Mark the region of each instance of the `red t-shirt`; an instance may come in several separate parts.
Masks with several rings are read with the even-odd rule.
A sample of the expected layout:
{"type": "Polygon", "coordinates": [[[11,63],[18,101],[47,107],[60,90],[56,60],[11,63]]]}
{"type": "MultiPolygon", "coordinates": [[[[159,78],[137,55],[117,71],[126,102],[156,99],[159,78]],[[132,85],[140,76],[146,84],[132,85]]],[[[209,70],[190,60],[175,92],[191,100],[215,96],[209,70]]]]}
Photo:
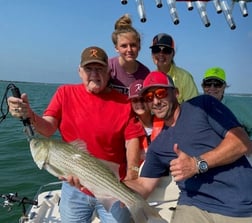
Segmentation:
{"type": "Polygon", "coordinates": [[[77,85],[65,85],[58,88],[56,92],[44,113],[45,116],[52,116],[58,120],[59,120],[59,130],[64,141],[69,142],[79,139],[86,142],[88,151],[97,158],[114,162],[120,164],[120,177],[123,178],[126,172],[126,161],[125,140],[142,136],[144,133],[140,125],[135,124],[131,109],[131,105],[128,101],[126,96],[112,89],[109,93],[99,94],[88,93],[82,83],[77,85]]]}

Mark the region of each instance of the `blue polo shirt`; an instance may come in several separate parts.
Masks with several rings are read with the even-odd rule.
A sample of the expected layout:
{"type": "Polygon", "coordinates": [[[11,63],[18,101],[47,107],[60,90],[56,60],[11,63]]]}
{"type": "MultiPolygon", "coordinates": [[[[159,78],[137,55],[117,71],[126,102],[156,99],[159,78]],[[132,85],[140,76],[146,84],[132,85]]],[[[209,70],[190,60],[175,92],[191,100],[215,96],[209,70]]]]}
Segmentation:
{"type": "MultiPolygon", "coordinates": [[[[178,156],[172,150],[176,142],[181,150],[191,156],[198,156],[215,148],[222,140],[227,132],[232,128],[241,126],[231,111],[215,98],[208,95],[201,95],[181,104],[181,111],[175,126],[171,127],[166,126],[149,147],[148,150],[145,163],[141,172],[141,177],[158,178],[166,174],[169,170],[169,162],[178,156]]],[[[192,205],[206,211],[234,217],[248,217],[252,216],[252,168],[245,156],[242,156],[241,158],[230,164],[223,166],[209,169],[206,173],[197,175],[189,179],[177,183],[181,191],[178,204],[183,205],[192,205]]]]}

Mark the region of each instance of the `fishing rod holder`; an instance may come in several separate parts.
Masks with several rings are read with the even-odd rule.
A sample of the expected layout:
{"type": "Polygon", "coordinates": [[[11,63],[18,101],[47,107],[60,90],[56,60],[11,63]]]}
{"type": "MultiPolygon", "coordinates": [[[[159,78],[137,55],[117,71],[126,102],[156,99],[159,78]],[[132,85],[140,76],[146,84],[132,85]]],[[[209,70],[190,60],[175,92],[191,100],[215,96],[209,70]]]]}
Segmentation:
{"type": "Polygon", "coordinates": [[[15,203],[20,203],[17,205],[22,205],[22,213],[24,217],[26,213],[26,204],[33,205],[38,205],[38,201],[36,200],[31,200],[26,197],[19,197],[17,193],[9,193],[7,194],[3,194],[2,193],[1,198],[4,199],[2,205],[4,208],[7,207],[9,212],[10,210],[11,212],[12,207],[14,204],[15,203]]]}
{"type": "MultiPolygon", "coordinates": [[[[208,20],[207,10],[206,6],[209,4],[213,4],[217,14],[219,14],[223,13],[226,20],[231,30],[234,30],[236,27],[233,17],[233,9],[236,3],[238,4],[243,17],[247,17],[248,15],[247,3],[251,3],[252,1],[252,0],[166,0],[170,16],[171,16],[173,24],[176,25],[180,23],[179,17],[176,6],[176,3],[179,2],[179,3],[184,2],[187,6],[188,11],[193,11],[195,5],[199,13],[201,19],[205,27],[209,27],[211,23],[209,19],[208,20]]],[[[140,19],[141,22],[145,22],[148,20],[147,19],[144,7],[144,0],[135,0],[136,2],[137,9],[140,19]]],[[[162,0],[155,0],[156,8],[162,8],[163,4],[162,5],[162,0]]],[[[125,5],[129,2],[126,0],[121,0],[121,5],[125,5]]]]}
{"type": "Polygon", "coordinates": [[[136,0],[137,9],[140,19],[140,20],[142,23],[146,22],[147,18],[146,20],[146,15],[145,11],[144,4],[143,0],[136,0]]]}
{"type": "Polygon", "coordinates": [[[176,4],[176,0],[167,0],[167,3],[169,10],[170,15],[172,20],[174,24],[175,25],[179,24],[180,21],[179,20],[178,11],[177,13],[176,4]]]}

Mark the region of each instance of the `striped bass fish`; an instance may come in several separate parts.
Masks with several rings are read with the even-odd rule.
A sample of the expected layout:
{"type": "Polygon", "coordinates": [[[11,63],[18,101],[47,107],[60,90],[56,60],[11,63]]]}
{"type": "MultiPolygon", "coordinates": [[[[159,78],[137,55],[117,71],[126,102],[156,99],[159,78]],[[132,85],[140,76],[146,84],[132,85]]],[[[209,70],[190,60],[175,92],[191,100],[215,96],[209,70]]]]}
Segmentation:
{"type": "Polygon", "coordinates": [[[78,141],[71,143],[66,143],[59,140],[40,138],[33,138],[30,142],[30,149],[34,161],[40,169],[46,169],[48,172],[57,177],[64,177],[66,178],[71,175],[79,178],[81,184],[94,194],[97,199],[102,203],[107,210],[109,210],[113,203],[119,200],[127,206],[135,222],[136,223],[169,223],[162,218],[154,207],[150,207],[148,203],[139,195],[122,183],[116,175],[108,166],[105,161],[99,160],[88,153],[85,143],[78,141]]]}

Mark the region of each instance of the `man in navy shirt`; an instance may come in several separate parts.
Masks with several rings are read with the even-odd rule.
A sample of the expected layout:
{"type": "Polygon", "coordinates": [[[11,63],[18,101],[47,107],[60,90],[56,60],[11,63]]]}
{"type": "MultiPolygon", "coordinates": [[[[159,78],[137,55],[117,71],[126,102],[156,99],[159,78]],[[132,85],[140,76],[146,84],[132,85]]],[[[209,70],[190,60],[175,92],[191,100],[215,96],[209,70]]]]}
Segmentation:
{"type": "Polygon", "coordinates": [[[153,191],[160,178],[169,172],[177,183],[181,191],[176,209],[170,223],[218,223],[222,222],[229,223],[235,223],[239,222],[248,223],[252,223],[252,168],[245,155],[252,152],[252,145],[248,136],[230,110],[212,96],[206,95],[202,95],[185,102],[180,105],[177,99],[179,93],[171,78],[163,73],[155,71],[150,73],[145,79],[141,93],[153,113],[159,118],[164,119],[165,125],[162,131],[151,144],[148,149],[146,159],[141,172],[141,176],[136,180],[125,181],[125,184],[142,195],[147,198],[149,194],[153,191]]]}

